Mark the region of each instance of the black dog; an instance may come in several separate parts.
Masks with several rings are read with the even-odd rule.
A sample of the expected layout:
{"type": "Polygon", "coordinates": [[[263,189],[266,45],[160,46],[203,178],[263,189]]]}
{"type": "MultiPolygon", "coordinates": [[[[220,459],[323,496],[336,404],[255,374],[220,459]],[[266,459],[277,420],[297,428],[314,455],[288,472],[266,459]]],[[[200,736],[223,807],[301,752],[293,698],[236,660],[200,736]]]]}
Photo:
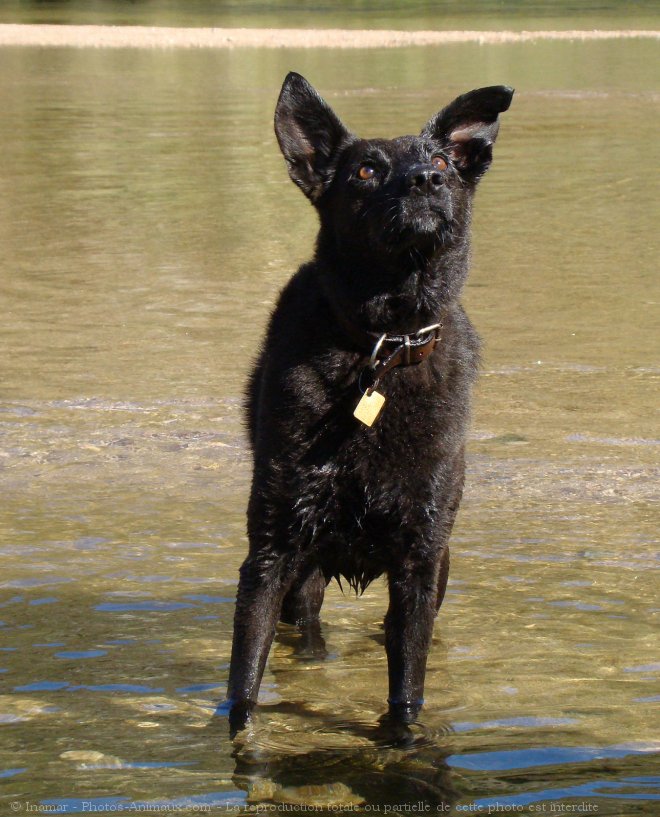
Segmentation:
{"type": "Polygon", "coordinates": [[[491,163],[499,113],[508,110],[514,90],[504,86],[483,88],[460,96],[430,120],[419,136],[366,140],[353,136],[303,77],[292,72],[286,77],[276,109],[275,131],[291,177],[319,211],[320,227],[314,260],[300,268],[282,292],[247,390],[247,412],[254,457],[254,476],[248,511],[249,553],[240,571],[228,694],[232,729],[241,728],[254,705],[278,619],[299,624],[318,620],[326,583],[342,575],[358,591],[382,574],[388,575],[390,602],[385,624],[389,679],[389,712],[396,721],[412,722],[422,704],[425,670],[435,616],[444,596],[449,566],[448,540],[461,497],[464,478],[464,449],[472,384],[477,374],[479,339],[458,301],[468,272],[471,203],[476,184],[491,163]]]}

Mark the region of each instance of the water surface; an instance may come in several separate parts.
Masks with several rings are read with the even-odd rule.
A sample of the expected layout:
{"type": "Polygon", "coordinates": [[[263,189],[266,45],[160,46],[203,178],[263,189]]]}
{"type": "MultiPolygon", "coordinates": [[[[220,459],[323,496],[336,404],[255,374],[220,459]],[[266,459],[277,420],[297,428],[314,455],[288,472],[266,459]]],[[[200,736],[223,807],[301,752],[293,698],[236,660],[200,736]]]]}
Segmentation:
{"type": "Polygon", "coordinates": [[[95,807],[248,808],[250,803],[369,807],[426,803],[436,814],[507,808],[510,813],[585,803],[611,815],[657,814],[657,691],[654,469],[658,451],[652,387],[658,372],[655,316],[658,203],[650,174],[658,159],[657,45],[614,41],[356,52],[188,52],[7,49],[1,52],[0,184],[2,332],[0,615],[2,634],[0,658],[1,797],[74,813],[95,807]],[[310,76],[349,125],[365,136],[414,132],[453,95],[479,85],[507,82],[517,87],[514,105],[504,119],[494,165],[477,198],[473,268],[465,302],[485,341],[484,371],[477,392],[466,497],[453,539],[452,576],[429,664],[426,709],[408,744],[395,745],[377,730],[387,688],[381,623],[387,601],[383,584],[375,583],[360,601],[331,588],[322,615],[328,658],[306,661],[294,630],[282,627],[271,655],[256,726],[231,747],[223,718],[211,715],[225,691],[237,570],[245,552],[244,515],[250,472],[240,413],[241,388],[271,305],[284,281],[311,250],[315,215],[287,178],[270,126],[280,79],[291,68],[310,76]]]}

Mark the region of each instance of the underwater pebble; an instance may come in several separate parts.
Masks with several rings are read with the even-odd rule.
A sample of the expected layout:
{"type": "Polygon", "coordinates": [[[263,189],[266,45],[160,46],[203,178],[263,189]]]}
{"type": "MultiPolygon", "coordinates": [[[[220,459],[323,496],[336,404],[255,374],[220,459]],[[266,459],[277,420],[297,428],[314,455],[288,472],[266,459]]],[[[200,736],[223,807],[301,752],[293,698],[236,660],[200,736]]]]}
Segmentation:
{"type": "Polygon", "coordinates": [[[266,800],[271,800],[279,788],[272,780],[260,778],[250,782],[247,799],[247,803],[257,803],[266,800]]]}
{"type": "Polygon", "coordinates": [[[83,750],[69,750],[60,754],[60,758],[70,760],[96,762],[104,757],[103,752],[83,750]]]}
{"type": "Polygon", "coordinates": [[[52,709],[49,704],[37,699],[24,698],[6,695],[0,695],[0,722],[10,723],[28,720],[32,717],[48,713],[52,709]]]}
{"type": "Polygon", "coordinates": [[[322,785],[307,785],[296,787],[291,786],[279,789],[270,797],[274,802],[283,804],[316,806],[328,808],[339,806],[355,806],[364,804],[365,799],[354,793],[347,785],[339,782],[322,785]]]}
{"type": "Polygon", "coordinates": [[[60,758],[76,762],[78,770],[121,768],[125,767],[125,763],[119,757],[108,755],[98,751],[88,750],[70,750],[60,754],[60,758]]]}

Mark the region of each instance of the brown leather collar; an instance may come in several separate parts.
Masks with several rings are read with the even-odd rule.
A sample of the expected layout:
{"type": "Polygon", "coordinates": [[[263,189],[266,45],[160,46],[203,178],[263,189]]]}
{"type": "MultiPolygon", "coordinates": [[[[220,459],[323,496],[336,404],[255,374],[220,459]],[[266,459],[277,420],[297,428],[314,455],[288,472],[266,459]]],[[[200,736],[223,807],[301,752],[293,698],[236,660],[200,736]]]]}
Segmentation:
{"type": "Polygon", "coordinates": [[[358,328],[342,315],[340,322],[347,335],[364,351],[370,351],[370,360],[360,376],[360,388],[374,388],[377,383],[387,372],[396,367],[417,364],[430,356],[440,341],[442,324],[438,323],[424,327],[416,332],[405,334],[378,333],[358,328]]]}
{"type": "Polygon", "coordinates": [[[394,335],[383,334],[377,337],[371,356],[367,370],[371,389],[389,371],[398,366],[406,366],[419,363],[431,355],[440,339],[441,324],[425,327],[414,334],[394,335]]]}

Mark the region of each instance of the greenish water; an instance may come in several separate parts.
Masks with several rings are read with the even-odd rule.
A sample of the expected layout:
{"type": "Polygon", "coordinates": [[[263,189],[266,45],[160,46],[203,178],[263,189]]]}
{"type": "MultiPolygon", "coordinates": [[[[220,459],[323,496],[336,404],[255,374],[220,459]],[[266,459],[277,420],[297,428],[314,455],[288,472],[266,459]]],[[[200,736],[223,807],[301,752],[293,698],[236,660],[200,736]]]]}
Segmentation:
{"type": "Polygon", "coordinates": [[[272,27],[324,27],[428,29],[488,29],[509,28],[518,29],[617,28],[658,28],[658,9],[656,0],[541,0],[414,0],[322,0],[310,3],[305,0],[278,0],[274,2],[259,0],[4,0],[0,9],[0,22],[13,23],[96,24],[122,25],[272,27]]]}
{"type": "Polygon", "coordinates": [[[657,193],[651,171],[658,165],[657,44],[611,41],[344,52],[245,51],[213,52],[4,49],[0,53],[0,246],[2,291],[0,582],[0,796],[7,814],[11,803],[72,813],[136,805],[221,814],[235,807],[324,803],[447,813],[550,813],[568,805],[619,817],[657,814],[657,581],[656,540],[657,432],[653,386],[657,376],[657,193]],[[225,691],[237,570],[245,552],[244,517],[250,470],[240,416],[240,396],[248,365],[278,289],[312,248],[315,215],[287,177],[272,134],[272,111],[282,77],[298,69],[319,87],[348,124],[366,136],[416,131],[434,111],[460,91],[502,81],[517,87],[514,105],[504,119],[493,167],[479,192],[474,230],[474,264],[465,302],[486,343],[484,369],[477,393],[466,495],[455,533],[450,591],[436,626],[423,715],[409,747],[378,742],[375,728],[387,694],[381,623],[386,604],[384,585],[377,583],[358,601],[332,587],[322,613],[329,658],[312,664],[300,657],[295,630],[282,627],[271,655],[257,723],[233,747],[213,710],[225,691]]]}

